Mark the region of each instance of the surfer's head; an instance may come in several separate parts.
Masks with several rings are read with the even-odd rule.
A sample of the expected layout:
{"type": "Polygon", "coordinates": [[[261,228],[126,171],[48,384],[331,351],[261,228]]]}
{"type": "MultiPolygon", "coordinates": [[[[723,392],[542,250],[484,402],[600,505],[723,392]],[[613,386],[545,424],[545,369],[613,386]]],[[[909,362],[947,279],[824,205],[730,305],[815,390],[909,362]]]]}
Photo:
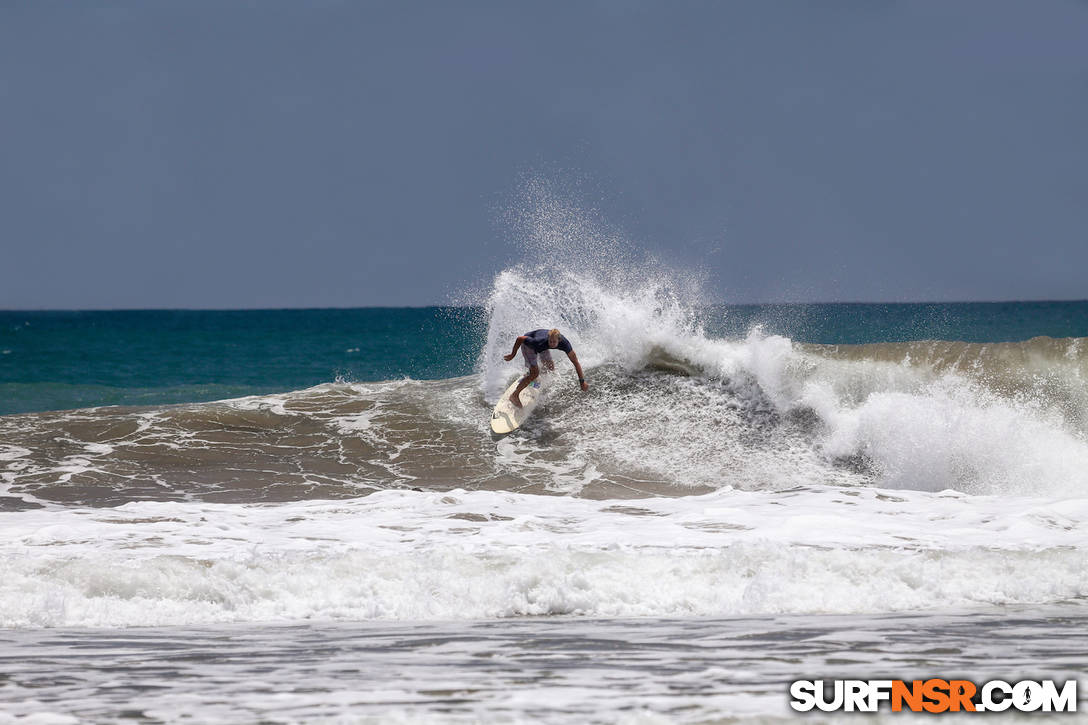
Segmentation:
{"type": "Polygon", "coordinates": [[[556,327],[548,331],[548,344],[549,348],[557,348],[559,344],[560,338],[560,332],[556,327]]]}

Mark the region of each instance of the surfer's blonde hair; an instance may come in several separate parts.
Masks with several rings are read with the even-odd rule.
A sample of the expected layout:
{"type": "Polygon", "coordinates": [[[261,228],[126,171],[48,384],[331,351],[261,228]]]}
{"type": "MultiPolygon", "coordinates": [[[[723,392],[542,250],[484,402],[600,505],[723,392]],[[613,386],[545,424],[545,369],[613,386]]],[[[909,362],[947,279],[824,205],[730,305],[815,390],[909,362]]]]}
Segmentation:
{"type": "Polygon", "coordinates": [[[549,342],[554,340],[557,344],[560,337],[560,332],[558,328],[552,328],[548,333],[548,338],[549,342]]]}

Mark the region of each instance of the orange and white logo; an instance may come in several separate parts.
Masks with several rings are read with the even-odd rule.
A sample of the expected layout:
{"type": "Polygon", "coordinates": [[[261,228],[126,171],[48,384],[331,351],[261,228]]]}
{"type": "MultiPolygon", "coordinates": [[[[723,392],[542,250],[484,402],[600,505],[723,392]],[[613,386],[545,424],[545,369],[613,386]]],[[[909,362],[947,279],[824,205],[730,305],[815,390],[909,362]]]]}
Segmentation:
{"type": "Polygon", "coordinates": [[[1012,708],[1021,712],[1077,712],[1077,680],[1065,681],[1060,688],[1054,680],[1008,682],[1001,680],[988,681],[980,686],[967,680],[933,678],[925,680],[798,680],[790,684],[791,707],[800,713],[816,709],[826,712],[876,712],[885,704],[894,712],[904,711],[934,713],[957,712],[1000,712],[1012,708]]]}

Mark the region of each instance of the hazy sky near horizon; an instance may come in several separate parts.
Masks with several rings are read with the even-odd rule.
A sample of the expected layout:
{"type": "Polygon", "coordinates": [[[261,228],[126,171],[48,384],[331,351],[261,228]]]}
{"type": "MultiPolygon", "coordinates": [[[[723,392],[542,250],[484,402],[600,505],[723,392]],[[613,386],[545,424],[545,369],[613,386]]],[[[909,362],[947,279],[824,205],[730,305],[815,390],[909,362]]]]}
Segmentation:
{"type": "Polygon", "coordinates": [[[522,241],[508,219],[526,203],[525,186],[545,185],[618,232],[632,245],[683,269],[704,270],[713,302],[1070,299],[1088,295],[1088,3],[1071,0],[736,2],[259,2],[0,2],[0,308],[214,308],[421,305],[458,301],[520,258],[522,241]]]}

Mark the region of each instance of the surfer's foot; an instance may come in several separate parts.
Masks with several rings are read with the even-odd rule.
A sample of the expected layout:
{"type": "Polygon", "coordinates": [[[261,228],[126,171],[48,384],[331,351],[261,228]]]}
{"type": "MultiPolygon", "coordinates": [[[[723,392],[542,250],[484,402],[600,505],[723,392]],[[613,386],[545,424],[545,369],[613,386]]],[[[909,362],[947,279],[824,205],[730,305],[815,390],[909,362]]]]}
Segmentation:
{"type": "Polygon", "coordinates": [[[522,408],[522,403],[521,403],[517,394],[510,394],[509,399],[514,406],[518,408],[522,408]]]}

